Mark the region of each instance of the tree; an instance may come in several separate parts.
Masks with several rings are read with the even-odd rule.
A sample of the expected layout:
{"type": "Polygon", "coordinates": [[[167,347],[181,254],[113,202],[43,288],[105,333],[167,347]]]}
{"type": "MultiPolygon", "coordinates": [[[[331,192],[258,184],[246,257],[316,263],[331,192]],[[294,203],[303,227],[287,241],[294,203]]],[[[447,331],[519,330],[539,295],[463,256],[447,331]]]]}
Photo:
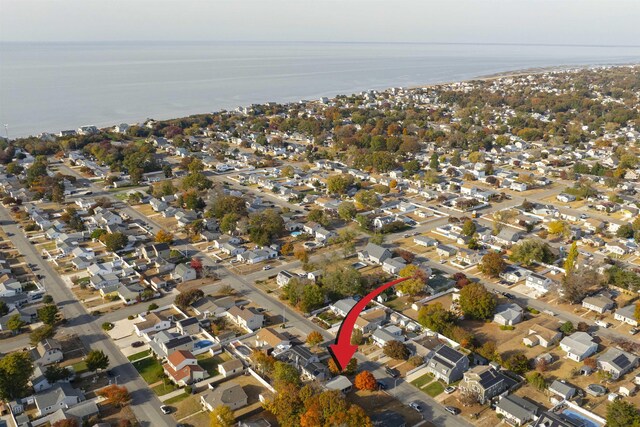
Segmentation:
{"type": "Polygon", "coordinates": [[[467,389],[465,388],[460,391],[458,399],[460,403],[464,406],[471,406],[476,404],[481,401],[481,397],[478,391],[471,389],[467,389]]]}
{"type": "Polygon", "coordinates": [[[221,405],[213,409],[210,415],[210,427],[232,427],[235,423],[235,417],[233,412],[229,406],[225,405],[221,405]]]}
{"type": "Polygon", "coordinates": [[[570,229],[568,225],[565,221],[557,220],[558,221],[553,221],[548,224],[548,230],[549,234],[559,236],[566,236],[568,232],[569,234],[570,229]]]}
{"type": "Polygon", "coordinates": [[[211,180],[206,177],[202,172],[196,171],[197,172],[192,172],[185,176],[181,182],[181,186],[183,190],[195,189],[199,190],[203,190],[211,188],[213,184],[211,180]]]}
{"type": "Polygon", "coordinates": [[[247,214],[247,210],[245,200],[241,197],[229,195],[219,195],[214,200],[211,207],[211,212],[215,218],[221,219],[227,214],[234,213],[241,217],[245,217],[247,214]]]}
{"type": "Polygon", "coordinates": [[[520,375],[523,375],[530,370],[530,365],[529,360],[523,352],[517,351],[508,357],[505,362],[505,366],[510,370],[520,375]]]}
{"type": "Polygon", "coordinates": [[[381,206],[381,202],[378,197],[374,190],[361,190],[356,193],[354,198],[359,205],[364,207],[368,209],[375,208],[381,206]]]}
{"type": "Polygon", "coordinates": [[[14,352],[6,355],[0,359],[0,398],[9,401],[29,395],[29,380],[33,373],[34,367],[30,355],[25,352],[14,352]]]}
{"type": "Polygon", "coordinates": [[[311,331],[307,336],[306,342],[310,345],[308,346],[314,347],[323,342],[325,340],[324,339],[320,333],[316,331],[311,331]]]}
{"type": "Polygon", "coordinates": [[[517,244],[512,247],[512,253],[510,257],[512,261],[521,263],[528,266],[535,262],[551,263],[554,259],[554,256],[549,245],[545,242],[535,239],[527,239],[522,242],[517,244]]]}
{"type": "Polygon", "coordinates": [[[596,358],[592,357],[588,357],[584,359],[583,364],[588,367],[594,370],[598,369],[597,368],[597,362],[596,358]]]}
{"type": "Polygon", "coordinates": [[[54,329],[52,325],[44,325],[32,331],[30,335],[30,343],[34,346],[36,345],[44,339],[53,337],[54,333],[54,329]]]}
{"type": "Polygon", "coordinates": [[[190,262],[190,267],[194,269],[198,273],[200,273],[201,272],[203,268],[203,264],[201,259],[196,257],[193,257],[190,262]]]}
{"type": "Polygon", "coordinates": [[[626,400],[618,399],[608,404],[606,411],[606,419],[608,427],[640,427],[640,414],[636,405],[626,400]]]}
{"type": "Polygon", "coordinates": [[[111,404],[117,407],[123,407],[127,405],[131,400],[130,394],[125,386],[119,386],[115,384],[107,386],[97,392],[98,395],[103,397],[111,404]]]}
{"type": "Polygon", "coordinates": [[[174,242],[174,235],[171,233],[161,229],[157,233],[155,237],[155,242],[160,243],[166,243],[170,245],[174,242]]]}
{"type": "Polygon", "coordinates": [[[450,311],[445,309],[439,301],[434,303],[421,307],[418,313],[418,320],[421,325],[437,333],[443,333],[451,327],[455,322],[456,318],[455,314],[450,311]]]}
{"type": "Polygon", "coordinates": [[[17,314],[12,315],[7,321],[6,325],[9,330],[11,330],[13,334],[15,334],[20,331],[20,330],[24,325],[25,327],[25,323],[22,319],[20,313],[15,313],[17,314]]]}
{"type": "Polygon", "coordinates": [[[410,352],[407,346],[403,343],[399,341],[393,340],[386,343],[383,348],[383,352],[385,355],[394,359],[402,360],[406,360],[409,358],[410,352]]]}
{"type": "Polygon", "coordinates": [[[43,299],[42,297],[42,302],[45,304],[50,304],[54,302],[53,298],[52,296],[47,294],[48,295],[44,295],[43,299]]]}
{"type": "Polygon", "coordinates": [[[59,310],[57,306],[53,304],[48,304],[37,310],[38,319],[47,325],[51,325],[55,324],[57,316],[59,310]]]}
{"type": "Polygon", "coordinates": [[[542,373],[547,371],[549,367],[549,363],[546,358],[539,358],[535,363],[535,368],[538,372],[542,373]]]}
{"type": "Polygon", "coordinates": [[[67,380],[72,377],[73,373],[69,369],[65,367],[61,367],[57,365],[51,365],[47,367],[44,373],[45,378],[50,384],[54,384],[55,382],[67,380]]]}
{"type": "MultiPolygon", "coordinates": [[[[275,384],[281,383],[285,383],[292,384],[297,386],[300,385],[300,378],[299,374],[297,370],[294,366],[284,362],[278,361],[274,363],[273,376],[275,384]]],[[[277,389],[280,387],[276,386],[275,388],[277,389]]]]}
{"type": "Polygon", "coordinates": [[[562,300],[573,304],[580,303],[588,294],[590,289],[597,286],[601,281],[599,274],[595,270],[589,269],[580,269],[580,270],[572,272],[564,277],[562,281],[562,300]]]}
{"type": "Polygon", "coordinates": [[[294,257],[298,260],[303,264],[307,264],[309,261],[309,255],[307,251],[304,247],[297,247],[294,251],[294,257]]]}
{"type": "Polygon", "coordinates": [[[481,283],[471,283],[460,290],[460,308],[466,316],[480,320],[488,319],[493,316],[497,302],[494,294],[490,293],[481,283]]]}
{"type": "Polygon", "coordinates": [[[0,317],[2,317],[8,314],[9,313],[9,309],[7,305],[4,301],[0,301],[0,317]]]}
{"type": "Polygon", "coordinates": [[[109,233],[103,234],[100,238],[105,245],[108,250],[112,252],[116,252],[124,248],[128,242],[127,236],[120,232],[113,233],[109,233]]]}
{"type": "Polygon", "coordinates": [[[95,372],[99,369],[106,369],[109,364],[109,359],[107,355],[103,351],[99,350],[91,350],[87,355],[85,359],[86,366],[89,371],[95,372]]]}
{"type": "Polygon", "coordinates": [[[543,375],[539,372],[532,372],[526,376],[527,382],[533,386],[535,388],[541,391],[545,390],[548,386],[543,375]]]}
{"type": "Polygon", "coordinates": [[[577,242],[574,241],[571,246],[567,254],[566,258],[564,262],[565,276],[569,275],[573,272],[578,255],[577,242]]]}
{"type": "Polygon", "coordinates": [[[371,372],[365,370],[357,374],[355,378],[355,387],[360,390],[368,390],[372,391],[376,390],[377,386],[377,380],[371,372]]]}
{"type": "Polygon", "coordinates": [[[479,266],[480,271],[484,273],[491,277],[499,277],[500,274],[506,270],[507,264],[501,254],[496,252],[491,251],[484,255],[479,266]]]}
{"type": "Polygon", "coordinates": [[[353,184],[354,180],[352,175],[348,174],[339,174],[337,175],[332,175],[327,178],[327,192],[331,194],[345,194],[348,188],[353,184]]]}
{"type": "Polygon", "coordinates": [[[204,296],[204,292],[200,289],[190,289],[177,295],[174,302],[178,307],[185,309],[189,307],[192,303],[198,300],[204,296]]]}
{"type": "Polygon", "coordinates": [[[232,234],[236,229],[238,223],[241,218],[236,212],[231,212],[224,215],[220,221],[219,227],[221,231],[228,234],[232,234]]]}
{"type": "Polygon", "coordinates": [[[71,418],[67,419],[63,419],[59,420],[52,424],[52,427],[80,427],[77,420],[74,418],[71,418]]]}
{"type": "Polygon", "coordinates": [[[415,265],[410,264],[400,270],[398,274],[402,277],[409,277],[409,279],[396,285],[396,289],[404,294],[415,295],[423,291],[428,281],[428,277],[424,271],[415,265]]]}
{"type": "Polygon", "coordinates": [[[363,334],[361,330],[356,328],[355,328],[352,333],[351,337],[350,342],[353,345],[359,345],[363,344],[364,340],[363,334]]]}
{"type": "Polygon", "coordinates": [[[620,226],[616,232],[616,236],[620,238],[626,239],[630,239],[634,236],[634,232],[633,228],[631,224],[627,223],[620,226]]]}
{"type": "Polygon", "coordinates": [[[249,217],[249,235],[252,242],[262,246],[266,246],[272,243],[274,239],[283,235],[285,230],[284,221],[280,215],[274,209],[267,209],[263,211],[254,213],[249,217]]]}
{"type": "Polygon", "coordinates": [[[477,228],[475,223],[472,219],[468,219],[464,221],[462,228],[462,234],[468,237],[469,237],[473,236],[476,232],[477,228]]]}
{"type": "Polygon", "coordinates": [[[355,205],[351,202],[346,201],[341,203],[338,207],[338,213],[339,217],[345,221],[350,221],[354,219],[357,213],[355,205]]]}
{"type": "Polygon", "coordinates": [[[568,335],[572,334],[575,330],[575,328],[572,322],[568,321],[567,321],[561,325],[559,329],[564,335],[568,335]]]}
{"type": "Polygon", "coordinates": [[[434,152],[431,156],[430,158],[429,167],[433,170],[437,171],[439,168],[439,161],[438,154],[434,152]]]}

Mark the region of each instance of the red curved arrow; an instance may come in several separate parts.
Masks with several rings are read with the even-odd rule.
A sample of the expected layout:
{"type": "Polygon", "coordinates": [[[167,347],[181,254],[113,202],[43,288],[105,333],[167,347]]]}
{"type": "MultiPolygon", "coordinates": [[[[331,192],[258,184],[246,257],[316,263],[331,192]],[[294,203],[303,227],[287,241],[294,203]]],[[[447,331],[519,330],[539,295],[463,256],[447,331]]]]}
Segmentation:
{"type": "Polygon", "coordinates": [[[371,301],[377,296],[387,289],[395,285],[411,278],[412,277],[404,277],[392,281],[382,285],[364,297],[353,306],[342,323],[340,327],[334,344],[329,346],[329,351],[334,361],[340,368],[344,370],[356,351],[358,346],[351,344],[351,337],[357,318],[367,305],[371,301]]]}

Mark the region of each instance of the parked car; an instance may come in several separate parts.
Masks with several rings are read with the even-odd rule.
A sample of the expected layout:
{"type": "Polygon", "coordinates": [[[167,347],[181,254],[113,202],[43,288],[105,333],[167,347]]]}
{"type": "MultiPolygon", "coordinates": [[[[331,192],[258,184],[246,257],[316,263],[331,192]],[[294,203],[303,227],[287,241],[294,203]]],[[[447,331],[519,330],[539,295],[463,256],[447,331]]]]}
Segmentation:
{"type": "Polygon", "coordinates": [[[131,343],[131,346],[135,348],[143,346],[145,344],[141,341],[135,341],[131,343]]]}
{"type": "Polygon", "coordinates": [[[418,412],[422,412],[422,408],[419,403],[420,402],[414,401],[409,404],[409,408],[410,407],[418,412]]]}
{"type": "Polygon", "coordinates": [[[444,389],[444,391],[445,393],[450,394],[454,392],[458,388],[454,386],[449,386],[444,389]]]}
{"type": "Polygon", "coordinates": [[[387,385],[383,382],[379,380],[378,380],[376,384],[379,391],[380,390],[385,390],[387,389],[387,385]]]}
{"type": "Polygon", "coordinates": [[[387,366],[386,368],[385,366],[385,372],[390,376],[393,378],[396,378],[400,376],[400,372],[396,369],[395,368],[391,368],[387,366]]]}
{"type": "Polygon", "coordinates": [[[457,415],[461,412],[460,409],[457,408],[452,406],[445,406],[445,410],[453,415],[457,415]]]}
{"type": "Polygon", "coordinates": [[[267,271],[268,270],[272,269],[272,266],[270,265],[265,265],[263,268],[263,270],[267,271]]]}
{"type": "Polygon", "coordinates": [[[161,405],[160,408],[160,409],[163,413],[164,414],[170,414],[171,412],[171,408],[169,406],[165,405],[161,405]]]}
{"type": "Polygon", "coordinates": [[[507,293],[503,293],[503,296],[508,299],[515,299],[515,296],[513,294],[507,293]]]}
{"type": "Polygon", "coordinates": [[[640,331],[636,328],[633,328],[629,330],[629,334],[634,335],[638,333],[640,331]]]}

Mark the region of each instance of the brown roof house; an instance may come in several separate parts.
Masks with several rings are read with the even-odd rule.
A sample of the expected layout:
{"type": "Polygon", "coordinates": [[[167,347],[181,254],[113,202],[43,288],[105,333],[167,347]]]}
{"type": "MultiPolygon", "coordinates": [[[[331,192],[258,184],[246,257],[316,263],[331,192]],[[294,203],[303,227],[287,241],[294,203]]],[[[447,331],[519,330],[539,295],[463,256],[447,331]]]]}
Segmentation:
{"type": "Polygon", "coordinates": [[[181,386],[185,386],[193,382],[196,382],[207,377],[207,373],[202,367],[198,365],[197,360],[191,352],[186,350],[179,350],[170,354],[167,358],[167,362],[163,366],[164,371],[174,383],[181,386]]]}

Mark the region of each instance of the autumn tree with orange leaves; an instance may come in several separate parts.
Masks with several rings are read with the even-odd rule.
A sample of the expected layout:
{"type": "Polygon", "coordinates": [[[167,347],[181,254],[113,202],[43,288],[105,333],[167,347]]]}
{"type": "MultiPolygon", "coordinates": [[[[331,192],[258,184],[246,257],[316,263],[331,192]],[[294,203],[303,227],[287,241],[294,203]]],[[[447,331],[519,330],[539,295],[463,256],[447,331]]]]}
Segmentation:
{"type": "Polygon", "coordinates": [[[104,397],[110,403],[117,407],[124,407],[130,402],[131,398],[129,392],[125,386],[120,386],[113,384],[102,389],[97,392],[98,395],[104,397]]]}
{"type": "Polygon", "coordinates": [[[377,386],[377,382],[375,376],[370,372],[365,370],[359,373],[355,378],[355,387],[360,390],[371,390],[371,391],[375,390],[377,386]]]}

